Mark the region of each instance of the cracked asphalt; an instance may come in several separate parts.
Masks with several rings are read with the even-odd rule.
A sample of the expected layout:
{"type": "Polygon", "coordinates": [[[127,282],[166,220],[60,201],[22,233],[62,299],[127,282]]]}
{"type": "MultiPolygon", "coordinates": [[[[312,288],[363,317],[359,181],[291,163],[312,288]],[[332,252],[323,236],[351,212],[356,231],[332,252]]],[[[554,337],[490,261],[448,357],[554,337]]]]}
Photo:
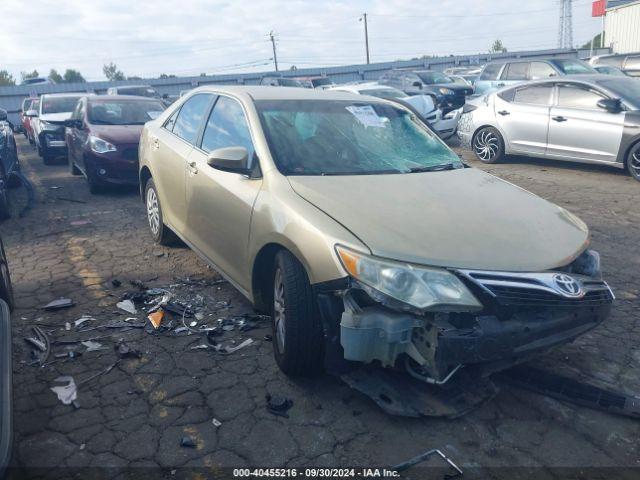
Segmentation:
{"type": "MultiPolygon", "coordinates": [[[[471,477],[512,477],[513,471],[496,467],[522,467],[521,473],[533,469],[536,478],[556,478],[568,469],[640,467],[640,422],[564,403],[502,384],[497,398],[458,420],[397,418],[386,415],[371,401],[330,376],[295,381],[284,376],[275,366],[266,323],[248,332],[225,332],[226,341],[252,338],[254,343],[228,356],[189,348],[202,342],[201,336],[159,333],[140,328],[100,329],[79,334],[64,327],[85,314],[94,316],[93,327],[131,317],[114,306],[133,280],[141,280],[151,287],[165,287],[188,278],[203,282],[181,287],[208,300],[207,320],[251,312],[251,306],[228,283],[210,285],[221,278],[187,248],[156,247],[148,236],[144,208],[135,189],[114,189],[100,195],[90,195],[84,178],[70,176],[65,165],[45,166],[21,136],[19,148],[23,169],[36,188],[37,204],[21,219],[17,215],[0,226],[6,246],[17,302],[13,320],[14,443],[11,475],[38,478],[67,478],[94,466],[108,478],[132,471],[134,467],[159,468],[156,476],[194,476],[223,467],[389,466],[436,447],[444,451],[471,477]],[[60,359],[43,367],[31,364],[30,349],[23,340],[37,322],[56,340],[97,337],[108,348],[73,359],[60,359]],[[109,367],[118,359],[112,345],[121,338],[142,352],[142,358],[122,359],[112,370],[78,386],[78,408],[61,403],[49,388],[59,375],[72,375],[78,383],[109,367]],[[287,419],[272,415],[265,410],[265,394],[288,396],[294,403],[287,419]],[[40,308],[61,295],[73,299],[74,307],[49,313],[40,308]],[[195,439],[195,449],[179,446],[184,435],[195,439]],[[219,301],[231,302],[230,309],[215,309],[219,301]],[[118,289],[110,282],[115,278],[123,283],[118,289]]],[[[545,355],[540,361],[545,368],[629,393],[640,393],[640,308],[639,304],[640,256],[640,185],[620,171],[599,167],[512,157],[506,165],[480,165],[466,152],[466,161],[569,209],[588,223],[593,236],[592,247],[601,252],[604,274],[618,297],[609,320],[573,343],[545,355]]],[[[23,189],[11,192],[15,212],[25,201],[23,189]]],[[[53,344],[53,354],[65,351],[66,344],[53,344]]],[[[442,466],[435,458],[424,464],[442,466]]],[[[136,316],[141,323],[146,316],[142,311],[136,316]]]]}

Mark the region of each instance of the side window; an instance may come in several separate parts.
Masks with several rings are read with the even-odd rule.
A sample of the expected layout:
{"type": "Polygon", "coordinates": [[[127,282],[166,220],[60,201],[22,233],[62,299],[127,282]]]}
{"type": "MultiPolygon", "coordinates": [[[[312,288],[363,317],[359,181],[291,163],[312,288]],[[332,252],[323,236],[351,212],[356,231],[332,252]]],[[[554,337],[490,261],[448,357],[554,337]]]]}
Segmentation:
{"type": "Polygon", "coordinates": [[[501,92],[497,94],[500,98],[507,102],[513,102],[515,96],[516,90],[514,89],[510,89],[502,91],[501,92]]]}
{"type": "Polygon", "coordinates": [[[502,80],[526,80],[528,72],[528,62],[517,62],[508,64],[505,70],[502,75],[502,80]]]}
{"type": "Polygon", "coordinates": [[[497,63],[492,64],[487,64],[481,73],[480,80],[496,80],[503,64],[497,63]]]}
{"type": "Polygon", "coordinates": [[[573,108],[594,110],[598,110],[597,102],[604,97],[600,94],[592,90],[572,85],[560,85],[558,91],[558,106],[565,108],[573,108]]]}
{"type": "Polygon", "coordinates": [[[536,85],[533,86],[516,89],[514,99],[514,103],[520,103],[534,105],[548,106],[552,90],[552,85],[536,85]]]}
{"type": "Polygon", "coordinates": [[[542,62],[533,62],[530,64],[529,79],[533,80],[544,79],[551,77],[557,76],[556,72],[549,64],[542,62]]]}
{"type": "Polygon", "coordinates": [[[199,131],[204,119],[204,116],[212,98],[211,94],[199,94],[192,97],[183,104],[173,125],[172,132],[189,143],[195,144],[199,131]]]}
{"type": "Polygon", "coordinates": [[[219,148],[238,146],[245,147],[248,151],[250,160],[254,154],[254,149],[247,121],[243,110],[239,102],[228,97],[220,96],[214,107],[208,120],[203,135],[201,148],[207,153],[219,148]]]}

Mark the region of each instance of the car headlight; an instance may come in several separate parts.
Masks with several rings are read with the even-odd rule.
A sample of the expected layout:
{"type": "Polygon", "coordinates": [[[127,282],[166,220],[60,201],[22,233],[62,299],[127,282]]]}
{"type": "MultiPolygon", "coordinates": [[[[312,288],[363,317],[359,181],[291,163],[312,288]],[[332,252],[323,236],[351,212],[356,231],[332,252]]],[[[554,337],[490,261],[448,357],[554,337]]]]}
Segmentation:
{"type": "Polygon", "coordinates": [[[441,86],[438,90],[441,94],[446,95],[453,95],[454,93],[454,91],[448,88],[442,87],[441,86]]]}
{"type": "Polygon", "coordinates": [[[58,125],[44,121],[41,121],[40,124],[42,130],[45,131],[57,131],[60,127],[60,125],[58,125]]]}
{"type": "Polygon", "coordinates": [[[116,147],[112,144],[98,137],[90,136],[89,139],[90,147],[93,152],[101,154],[109,152],[116,151],[116,147]]]}
{"type": "Polygon", "coordinates": [[[467,288],[458,277],[444,269],[419,266],[385,260],[362,254],[338,245],[336,250],[343,266],[350,275],[364,285],[406,304],[421,310],[440,311],[472,311],[481,309],[482,305],[467,288]]]}

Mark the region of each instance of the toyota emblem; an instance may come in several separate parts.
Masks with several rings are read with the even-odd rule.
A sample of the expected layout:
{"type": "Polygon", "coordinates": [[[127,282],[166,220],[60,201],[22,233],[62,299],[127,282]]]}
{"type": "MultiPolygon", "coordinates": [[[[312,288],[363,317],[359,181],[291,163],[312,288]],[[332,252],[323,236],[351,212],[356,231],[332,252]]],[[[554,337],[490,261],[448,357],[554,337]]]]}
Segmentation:
{"type": "Polygon", "coordinates": [[[557,274],[553,276],[553,280],[556,290],[563,295],[569,297],[581,297],[584,293],[581,286],[575,279],[568,275],[564,274],[557,274]]]}

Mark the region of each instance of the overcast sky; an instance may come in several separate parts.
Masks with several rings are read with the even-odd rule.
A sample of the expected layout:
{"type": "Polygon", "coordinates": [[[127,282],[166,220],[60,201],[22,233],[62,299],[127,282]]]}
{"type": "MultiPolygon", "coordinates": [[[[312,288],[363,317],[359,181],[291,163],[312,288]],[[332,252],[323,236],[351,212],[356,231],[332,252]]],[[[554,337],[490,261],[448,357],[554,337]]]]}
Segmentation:
{"type": "MultiPolygon", "coordinates": [[[[365,62],[363,24],[358,20],[365,11],[369,14],[371,62],[405,59],[423,55],[473,54],[487,51],[497,37],[510,51],[557,47],[559,5],[557,0],[459,0],[455,1],[415,0],[258,0],[251,1],[193,0],[29,0],[2,0],[3,21],[0,30],[0,69],[8,69],[18,81],[21,71],[37,70],[42,74],[54,68],[60,72],[68,68],[78,69],[88,80],[103,80],[102,65],[112,61],[128,76],[156,77],[160,74],[192,75],[262,70],[269,70],[272,65],[272,52],[268,34],[272,29],[276,34],[278,60],[282,68],[339,65],[365,62]]],[[[601,19],[591,18],[591,0],[573,0],[574,44],[583,44],[599,32],[601,19]]]]}

